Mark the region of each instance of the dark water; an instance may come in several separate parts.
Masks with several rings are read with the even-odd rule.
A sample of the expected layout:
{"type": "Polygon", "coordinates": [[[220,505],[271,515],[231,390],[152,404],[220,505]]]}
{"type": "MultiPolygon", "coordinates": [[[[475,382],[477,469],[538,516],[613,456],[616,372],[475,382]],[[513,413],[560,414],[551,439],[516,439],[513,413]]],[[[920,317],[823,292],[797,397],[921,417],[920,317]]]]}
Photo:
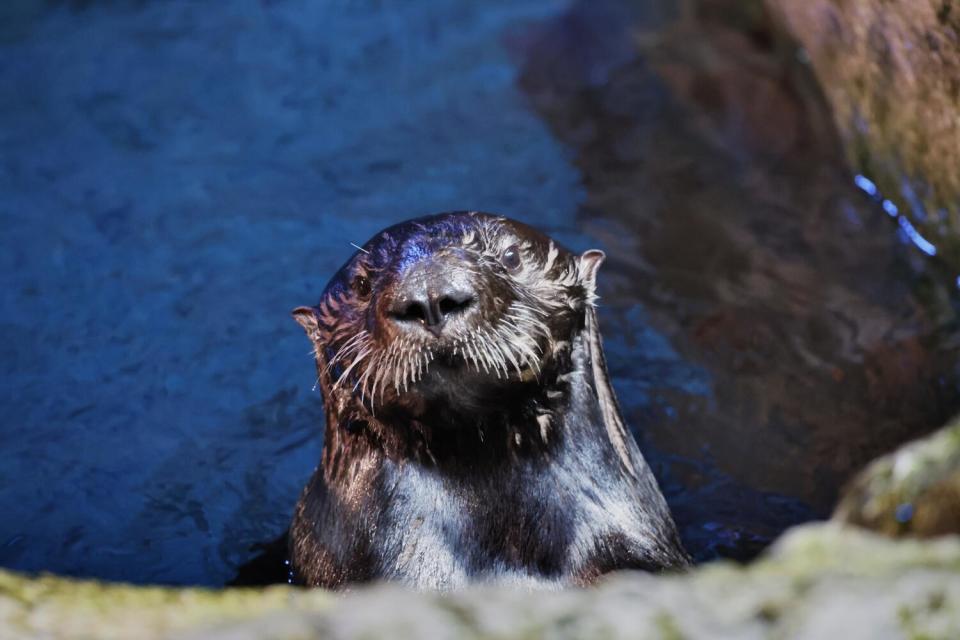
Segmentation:
{"type": "Polygon", "coordinates": [[[601,317],[611,372],[626,415],[662,483],[689,548],[698,558],[749,558],[790,524],[828,515],[840,485],[870,458],[935,427],[960,407],[957,328],[951,282],[853,182],[815,87],[794,51],[756,31],[710,18],[676,23],[667,3],[508,1],[397,4],[296,2],[11,2],[0,8],[0,320],[3,375],[0,432],[0,566],[138,582],[221,584],[285,527],[298,493],[319,458],[322,418],[308,346],[288,310],[315,301],[331,272],[377,229],[409,216],[465,207],[495,211],[533,223],[577,250],[600,245],[610,257],[601,275],[601,317]]]}

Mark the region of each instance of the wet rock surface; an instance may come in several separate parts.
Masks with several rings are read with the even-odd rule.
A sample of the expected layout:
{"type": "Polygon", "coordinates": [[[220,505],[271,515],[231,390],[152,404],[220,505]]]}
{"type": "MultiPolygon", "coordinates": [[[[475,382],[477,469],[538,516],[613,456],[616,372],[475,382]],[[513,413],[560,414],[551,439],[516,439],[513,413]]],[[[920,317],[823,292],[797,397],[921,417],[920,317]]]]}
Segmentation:
{"type": "Polygon", "coordinates": [[[905,446],[873,462],[851,482],[844,492],[833,516],[835,520],[858,525],[893,536],[917,536],[926,537],[950,534],[960,534],[960,421],[954,420],[952,424],[928,437],[905,446]]]}
{"type": "Polygon", "coordinates": [[[889,200],[940,252],[955,275],[960,268],[960,170],[960,50],[960,5],[954,0],[916,0],[845,2],[830,0],[798,2],[767,0],[780,22],[803,46],[802,55],[809,59],[831,108],[853,165],[878,186],[877,198],[889,200]]]}
{"type": "Polygon", "coordinates": [[[843,637],[851,640],[893,638],[955,638],[960,631],[960,541],[955,537],[934,542],[892,541],[859,530],[820,525],[796,529],[777,544],[770,555],[746,568],[727,563],[711,564],[679,576],[615,575],[596,589],[545,593],[490,589],[476,589],[447,596],[414,593],[389,586],[368,587],[336,598],[324,592],[275,587],[264,590],[230,590],[213,592],[191,589],[171,590],[75,583],[59,578],[28,579],[0,572],[0,632],[20,638],[191,638],[490,638],[806,638],[843,637]]]}

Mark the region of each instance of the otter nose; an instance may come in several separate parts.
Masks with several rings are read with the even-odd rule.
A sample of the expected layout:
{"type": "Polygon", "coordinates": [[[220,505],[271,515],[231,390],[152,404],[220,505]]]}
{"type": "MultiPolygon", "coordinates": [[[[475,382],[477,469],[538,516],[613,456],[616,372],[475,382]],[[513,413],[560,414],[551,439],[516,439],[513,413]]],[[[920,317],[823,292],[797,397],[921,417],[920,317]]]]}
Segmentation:
{"type": "Polygon", "coordinates": [[[456,269],[428,268],[419,270],[403,279],[395,291],[395,296],[390,312],[395,322],[403,326],[419,324],[435,335],[439,337],[450,318],[466,315],[476,303],[476,294],[466,273],[456,269]]]}
{"type": "Polygon", "coordinates": [[[407,300],[394,314],[395,319],[401,322],[417,322],[421,323],[434,334],[439,335],[446,320],[450,316],[464,312],[473,303],[473,296],[470,292],[452,290],[447,292],[430,293],[425,296],[407,300]]]}

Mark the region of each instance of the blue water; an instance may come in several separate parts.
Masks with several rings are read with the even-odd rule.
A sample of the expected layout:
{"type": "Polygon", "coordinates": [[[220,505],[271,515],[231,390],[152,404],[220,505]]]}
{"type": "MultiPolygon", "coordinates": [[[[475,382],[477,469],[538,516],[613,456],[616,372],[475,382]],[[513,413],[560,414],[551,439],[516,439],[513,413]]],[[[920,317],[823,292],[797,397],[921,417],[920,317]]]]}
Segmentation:
{"type": "Polygon", "coordinates": [[[0,567],[148,583],[223,585],[254,553],[250,547],[283,533],[300,490],[320,457],[322,416],[309,347],[288,311],[315,301],[331,273],[372,233],[403,218],[451,209],[490,209],[532,223],[578,250],[601,245],[611,256],[601,280],[603,322],[612,375],[626,414],[663,485],[689,548],[698,557],[750,557],[789,524],[826,515],[840,483],[871,456],[935,425],[957,407],[955,354],[938,347],[953,310],[930,310],[926,267],[850,181],[836,155],[811,190],[810,174],[752,150],[750,138],[652,70],[632,40],[630,26],[662,29],[670,17],[669,3],[571,3],[543,0],[409,3],[280,1],[31,3],[17,0],[0,8],[0,364],[0,567]]]}

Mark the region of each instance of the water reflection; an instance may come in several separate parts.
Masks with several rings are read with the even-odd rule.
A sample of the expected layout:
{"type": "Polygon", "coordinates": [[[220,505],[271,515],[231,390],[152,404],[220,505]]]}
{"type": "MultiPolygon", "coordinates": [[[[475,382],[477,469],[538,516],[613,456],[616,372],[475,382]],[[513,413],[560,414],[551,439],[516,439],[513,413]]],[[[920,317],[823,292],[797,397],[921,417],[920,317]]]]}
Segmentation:
{"type": "MultiPolygon", "coordinates": [[[[863,191],[880,202],[882,207],[890,216],[895,218],[905,238],[926,254],[930,256],[938,255],[936,247],[919,233],[907,217],[900,214],[899,210],[895,204],[881,195],[874,182],[859,174],[854,177],[854,183],[863,191]]],[[[921,207],[914,207],[914,213],[921,221],[926,217],[921,207]]]]}

